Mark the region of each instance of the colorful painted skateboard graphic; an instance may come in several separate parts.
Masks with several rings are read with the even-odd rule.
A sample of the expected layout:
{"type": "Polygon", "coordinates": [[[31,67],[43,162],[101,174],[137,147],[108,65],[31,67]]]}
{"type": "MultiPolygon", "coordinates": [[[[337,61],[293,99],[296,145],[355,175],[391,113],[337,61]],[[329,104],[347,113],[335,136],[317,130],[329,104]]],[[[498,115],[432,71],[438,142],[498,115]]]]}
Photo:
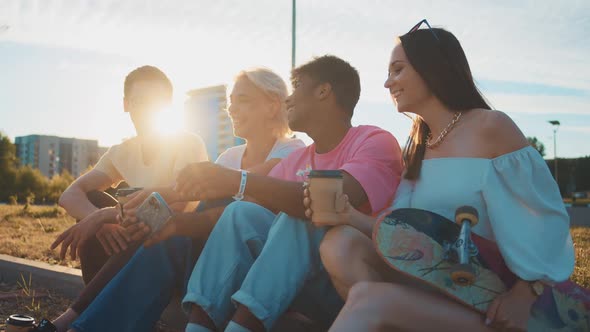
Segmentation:
{"type": "MultiPolygon", "coordinates": [[[[506,287],[504,283],[485,263],[475,248],[468,259],[468,267],[460,263],[457,250],[461,228],[458,224],[432,212],[416,209],[398,209],[378,221],[374,236],[374,241],[378,251],[383,258],[392,268],[420,279],[438,288],[451,297],[484,312],[496,296],[506,291],[506,287]],[[457,283],[453,280],[452,273],[461,274],[465,270],[470,270],[475,279],[457,283]]],[[[470,237],[478,236],[474,234],[470,237]]]]}

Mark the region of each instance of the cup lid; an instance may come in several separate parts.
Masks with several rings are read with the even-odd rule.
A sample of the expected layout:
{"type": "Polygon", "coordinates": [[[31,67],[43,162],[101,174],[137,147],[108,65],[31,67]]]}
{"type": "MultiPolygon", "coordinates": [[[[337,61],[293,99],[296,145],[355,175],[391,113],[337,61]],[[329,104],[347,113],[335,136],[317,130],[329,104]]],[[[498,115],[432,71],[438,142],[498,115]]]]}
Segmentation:
{"type": "Polygon", "coordinates": [[[338,170],[311,170],[308,176],[310,178],[343,178],[342,171],[338,170]]]}
{"type": "Polygon", "coordinates": [[[10,315],[8,319],[6,320],[6,324],[9,324],[15,326],[22,326],[26,327],[34,325],[35,321],[36,320],[32,317],[26,315],[16,314],[12,314],[14,315],[10,315]]]}

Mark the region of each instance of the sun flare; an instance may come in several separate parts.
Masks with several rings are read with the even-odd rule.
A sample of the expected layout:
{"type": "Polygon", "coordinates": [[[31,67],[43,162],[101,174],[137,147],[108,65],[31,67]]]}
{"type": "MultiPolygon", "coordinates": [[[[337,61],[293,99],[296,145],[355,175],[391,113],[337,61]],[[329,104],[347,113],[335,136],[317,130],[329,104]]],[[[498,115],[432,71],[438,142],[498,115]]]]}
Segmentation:
{"type": "Polygon", "coordinates": [[[177,133],[184,130],[182,113],[178,109],[174,108],[167,108],[155,114],[154,120],[154,124],[156,129],[159,134],[165,135],[169,135],[177,133]]]}

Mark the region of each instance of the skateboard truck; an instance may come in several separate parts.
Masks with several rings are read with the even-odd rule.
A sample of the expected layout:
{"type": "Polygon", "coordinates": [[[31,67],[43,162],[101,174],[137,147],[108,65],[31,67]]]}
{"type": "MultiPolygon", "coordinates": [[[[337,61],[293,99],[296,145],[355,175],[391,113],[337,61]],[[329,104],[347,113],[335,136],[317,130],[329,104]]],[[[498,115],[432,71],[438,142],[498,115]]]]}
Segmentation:
{"type": "Polygon", "coordinates": [[[475,279],[475,269],[470,263],[472,257],[478,255],[478,249],[472,241],[471,238],[471,228],[478,223],[478,213],[476,209],[470,206],[462,206],[455,211],[455,222],[461,226],[459,235],[453,246],[456,253],[458,262],[450,268],[451,278],[454,283],[460,286],[468,286],[474,283],[475,279]]]}

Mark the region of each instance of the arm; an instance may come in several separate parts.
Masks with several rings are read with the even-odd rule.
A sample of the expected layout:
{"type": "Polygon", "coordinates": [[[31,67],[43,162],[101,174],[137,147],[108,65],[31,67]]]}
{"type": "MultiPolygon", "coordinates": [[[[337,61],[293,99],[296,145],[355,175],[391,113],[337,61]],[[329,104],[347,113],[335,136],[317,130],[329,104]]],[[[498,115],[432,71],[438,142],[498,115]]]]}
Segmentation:
{"type": "MultiPolygon", "coordinates": [[[[201,238],[206,239],[226,207],[216,207],[200,212],[190,212],[180,213],[174,216],[163,226],[161,230],[153,234],[143,245],[150,246],[167,239],[175,235],[180,235],[195,238],[201,238]]],[[[251,173],[266,174],[281,160],[277,158],[256,166],[249,169],[251,173]]]]}
{"type": "Polygon", "coordinates": [[[148,247],[165,240],[173,236],[178,235],[187,236],[193,238],[198,238],[207,239],[209,235],[225,208],[226,207],[218,207],[206,210],[202,212],[188,212],[177,214],[170,218],[166,223],[159,231],[155,233],[144,242],[144,246],[148,247]]]}
{"type": "MultiPolygon", "coordinates": [[[[301,203],[303,200],[303,183],[286,181],[264,176],[249,175],[245,193],[258,201],[263,206],[275,211],[281,211],[298,218],[305,218],[305,206],[301,203]]],[[[358,208],[368,202],[366,193],[358,181],[348,173],[343,172],[343,192],[348,196],[350,204],[354,207],[358,208]]]]}
{"type": "Polygon", "coordinates": [[[279,158],[273,158],[261,164],[251,167],[247,169],[250,173],[253,173],[262,175],[266,175],[282,160],[279,158]]]}
{"type": "MultiPolygon", "coordinates": [[[[149,188],[130,195],[130,200],[125,205],[125,211],[126,215],[129,213],[134,214],[132,210],[134,210],[154,191],[159,193],[174,211],[183,212],[193,211],[196,206],[190,201],[180,195],[170,187],[161,187],[159,188],[149,188]]],[[[250,168],[247,170],[251,173],[266,175],[282,160],[278,158],[274,158],[263,163],[250,168]]]]}
{"type": "Polygon", "coordinates": [[[61,196],[58,203],[61,206],[73,217],[79,220],[83,219],[89,215],[99,210],[88,199],[86,193],[93,190],[104,190],[111,186],[113,180],[103,172],[94,169],[89,172],[76,179],[64,192],[61,196]]]}
{"type": "Polygon", "coordinates": [[[530,315],[531,308],[539,295],[534,292],[530,282],[519,279],[510,290],[496,297],[487,310],[485,324],[501,330],[511,330],[526,331],[528,322],[530,315]]]}
{"type": "MultiPolygon", "coordinates": [[[[238,192],[242,172],[210,163],[195,163],[186,168],[179,174],[177,191],[185,195],[189,195],[196,199],[213,199],[232,196],[238,192]]],[[[245,194],[255,200],[261,205],[273,211],[281,211],[298,218],[305,218],[305,208],[301,203],[303,199],[303,183],[283,180],[267,176],[250,173],[247,179],[245,194]]],[[[360,206],[367,201],[367,197],[361,185],[351,176],[344,172],[344,192],[349,195],[351,204],[356,207],[360,206]]]]}
{"type": "MultiPolygon", "coordinates": [[[[338,198],[337,206],[343,206],[343,210],[339,214],[340,217],[338,221],[327,222],[324,220],[313,221],[315,225],[319,227],[324,226],[331,226],[348,225],[360,231],[368,237],[372,238],[373,227],[377,219],[363,213],[352,207],[346,194],[344,194],[338,198]]],[[[311,219],[313,212],[311,209],[311,200],[308,189],[304,189],[304,197],[303,204],[305,208],[305,214],[307,218],[311,219]]]]}
{"type": "Polygon", "coordinates": [[[372,238],[372,234],[375,223],[377,219],[373,217],[360,212],[357,210],[351,207],[350,216],[348,224],[349,225],[357,229],[367,236],[367,237],[372,238]]]}

